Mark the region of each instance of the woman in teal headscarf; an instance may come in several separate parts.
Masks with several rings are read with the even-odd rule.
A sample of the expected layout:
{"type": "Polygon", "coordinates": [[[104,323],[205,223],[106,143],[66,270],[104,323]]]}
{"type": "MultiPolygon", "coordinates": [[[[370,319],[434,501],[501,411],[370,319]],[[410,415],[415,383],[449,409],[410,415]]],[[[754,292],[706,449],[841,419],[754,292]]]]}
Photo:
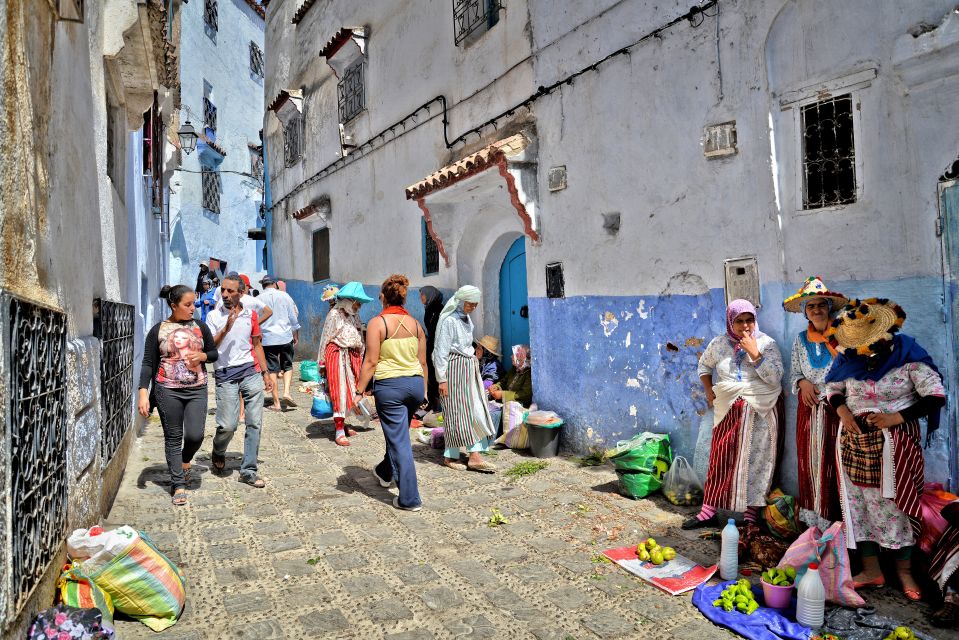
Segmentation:
{"type": "Polygon", "coordinates": [[[444,464],[451,469],[493,473],[496,467],[483,459],[480,452],[488,450],[495,431],[486,400],[486,394],[474,348],[473,323],[469,316],[477,307],[481,299],[481,290],[472,286],[464,286],[457,291],[444,308],[439,319],[433,355],[433,361],[444,410],[444,437],[447,448],[444,453],[444,464]],[[469,458],[467,465],[459,463],[460,447],[466,447],[469,458]]]}

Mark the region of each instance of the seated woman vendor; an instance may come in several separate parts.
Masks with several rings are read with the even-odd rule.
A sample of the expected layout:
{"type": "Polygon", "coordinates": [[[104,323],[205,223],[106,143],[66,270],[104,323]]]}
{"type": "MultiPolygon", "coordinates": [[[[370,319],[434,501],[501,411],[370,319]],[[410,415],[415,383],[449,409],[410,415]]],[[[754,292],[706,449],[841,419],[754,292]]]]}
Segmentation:
{"type": "Polygon", "coordinates": [[[529,345],[514,345],[512,349],[512,358],[513,368],[500,381],[489,388],[489,393],[494,400],[502,401],[504,391],[515,394],[514,399],[525,407],[529,407],[532,402],[532,396],[531,357],[529,345]]]}

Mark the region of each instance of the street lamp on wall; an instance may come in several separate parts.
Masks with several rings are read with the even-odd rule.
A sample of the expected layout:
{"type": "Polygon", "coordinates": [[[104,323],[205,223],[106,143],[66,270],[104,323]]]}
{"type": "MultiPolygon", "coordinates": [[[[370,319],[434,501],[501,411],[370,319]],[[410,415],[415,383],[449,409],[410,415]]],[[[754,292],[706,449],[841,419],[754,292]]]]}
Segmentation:
{"type": "Polygon", "coordinates": [[[177,132],[181,145],[182,150],[188,155],[194,151],[196,147],[198,136],[194,128],[188,119],[186,120],[182,127],[177,132]]]}

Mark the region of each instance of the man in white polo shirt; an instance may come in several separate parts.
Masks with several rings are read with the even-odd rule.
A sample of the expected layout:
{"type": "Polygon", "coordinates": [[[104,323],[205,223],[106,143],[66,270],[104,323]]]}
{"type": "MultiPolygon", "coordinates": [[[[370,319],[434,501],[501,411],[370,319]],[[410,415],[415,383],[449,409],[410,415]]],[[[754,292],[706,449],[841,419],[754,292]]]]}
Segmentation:
{"type": "Polygon", "coordinates": [[[259,446],[264,390],[272,391],[272,382],[268,375],[257,311],[243,307],[241,300],[243,284],[239,277],[230,275],[224,278],[221,284],[222,300],[208,313],[207,324],[214,337],[219,356],[214,368],[215,380],[217,428],[213,443],[212,462],[214,472],[224,473],[226,450],[238,426],[240,411],[240,398],[244,400],[246,406],[245,421],[244,453],[238,480],[257,488],[263,488],[266,482],[257,475],[257,459],[259,446]]]}
{"type": "Polygon", "coordinates": [[[280,377],[283,382],[283,400],[288,406],[297,407],[291,395],[293,369],[294,349],[297,343],[300,326],[298,319],[298,309],[291,296],[277,288],[275,278],[268,275],[260,280],[264,290],[257,299],[269,306],[273,312],[268,321],[261,323],[264,351],[273,385],[273,403],[270,408],[275,411],[282,410],[278,384],[280,377]]]}

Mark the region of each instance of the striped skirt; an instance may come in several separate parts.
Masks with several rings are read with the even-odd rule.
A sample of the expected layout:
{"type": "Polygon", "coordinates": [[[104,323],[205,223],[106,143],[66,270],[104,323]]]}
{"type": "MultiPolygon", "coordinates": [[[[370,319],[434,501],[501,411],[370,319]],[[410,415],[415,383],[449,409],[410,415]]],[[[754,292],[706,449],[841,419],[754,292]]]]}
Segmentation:
{"type": "Polygon", "coordinates": [[[812,409],[800,401],[797,412],[796,436],[799,482],[798,504],[802,508],[813,512],[823,519],[833,522],[840,520],[842,516],[839,501],[839,494],[836,461],[836,446],[838,437],[839,419],[834,409],[825,402],[821,402],[812,409]]]}
{"type": "Polygon", "coordinates": [[[325,356],[327,383],[331,403],[334,411],[334,417],[344,417],[355,405],[356,382],[359,376],[363,358],[361,349],[347,349],[331,342],[326,345],[325,356]]]}
{"type": "Polygon", "coordinates": [[[446,448],[469,447],[486,437],[492,437],[495,433],[488,407],[478,362],[475,357],[451,353],[447,370],[447,379],[448,395],[443,399],[444,421],[444,439],[446,448]]]}
{"type": "Polygon", "coordinates": [[[725,417],[713,430],[709,456],[709,464],[704,493],[704,504],[720,509],[742,512],[749,506],[765,506],[777,466],[781,448],[781,433],[784,420],[784,404],[781,395],[775,408],[767,417],[760,416],[745,400],[739,398],[733,403],[725,417]]]}
{"type": "Polygon", "coordinates": [[[930,574],[932,578],[939,586],[944,593],[947,583],[959,567],[959,528],[949,525],[934,549],[930,566],[930,574]]]}

